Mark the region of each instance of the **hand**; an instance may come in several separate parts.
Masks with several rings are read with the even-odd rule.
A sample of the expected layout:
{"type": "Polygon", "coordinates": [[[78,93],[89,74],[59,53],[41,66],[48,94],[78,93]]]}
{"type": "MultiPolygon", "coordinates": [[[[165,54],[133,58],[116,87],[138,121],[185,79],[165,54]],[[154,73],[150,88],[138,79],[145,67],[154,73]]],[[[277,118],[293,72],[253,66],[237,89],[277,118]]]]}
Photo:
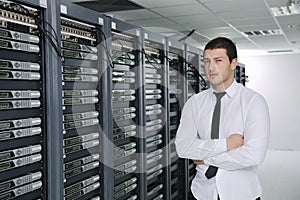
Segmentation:
{"type": "Polygon", "coordinates": [[[226,140],[227,146],[227,150],[232,150],[241,146],[244,144],[244,136],[240,134],[233,134],[229,136],[226,140]]]}
{"type": "Polygon", "coordinates": [[[193,160],[194,164],[199,165],[203,165],[204,163],[204,161],[202,160],[193,160]]]}

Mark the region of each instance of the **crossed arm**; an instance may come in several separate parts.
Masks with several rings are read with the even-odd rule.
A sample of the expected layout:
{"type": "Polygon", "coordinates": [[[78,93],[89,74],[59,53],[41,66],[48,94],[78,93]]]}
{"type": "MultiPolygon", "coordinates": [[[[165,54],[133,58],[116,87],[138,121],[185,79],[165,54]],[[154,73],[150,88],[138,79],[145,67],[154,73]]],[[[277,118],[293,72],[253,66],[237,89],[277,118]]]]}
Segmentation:
{"type": "Polygon", "coordinates": [[[270,130],[269,123],[270,125],[268,108],[264,99],[259,97],[254,98],[255,104],[249,106],[249,111],[247,112],[245,124],[244,133],[232,133],[228,138],[214,139],[202,139],[197,136],[197,129],[195,119],[193,112],[193,107],[192,103],[186,104],[183,110],[181,121],[176,137],[175,143],[177,152],[179,157],[194,160],[195,164],[213,165],[228,170],[234,170],[257,165],[263,161],[266,153],[270,130]]]}
{"type": "MultiPolygon", "coordinates": [[[[229,151],[237,148],[243,145],[244,143],[244,136],[240,134],[234,134],[230,135],[227,139],[226,137],[226,142],[227,150],[229,151]]],[[[205,164],[204,163],[204,161],[202,160],[193,160],[194,164],[199,165],[205,164]]]]}

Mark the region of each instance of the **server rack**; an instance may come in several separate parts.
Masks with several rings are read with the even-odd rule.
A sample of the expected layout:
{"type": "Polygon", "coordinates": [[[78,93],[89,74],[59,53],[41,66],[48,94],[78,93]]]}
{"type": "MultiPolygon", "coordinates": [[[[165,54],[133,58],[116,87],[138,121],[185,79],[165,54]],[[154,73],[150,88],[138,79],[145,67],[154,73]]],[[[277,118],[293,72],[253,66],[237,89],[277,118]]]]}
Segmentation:
{"type": "Polygon", "coordinates": [[[239,83],[243,84],[245,87],[246,81],[247,83],[247,78],[248,78],[245,73],[245,65],[241,63],[238,63],[235,70],[235,80],[239,83]]]}
{"type": "Polygon", "coordinates": [[[113,65],[111,69],[112,99],[112,112],[111,121],[113,121],[112,139],[113,145],[113,166],[111,166],[113,171],[113,187],[110,199],[118,199],[118,200],[142,198],[140,191],[144,191],[144,185],[142,175],[140,173],[144,166],[143,146],[142,137],[143,129],[141,125],[143,120],[144,114],[142,97],[142,69],[140,52],[141,50],[141,34],[140,29],[115,19],[110,19],[111,31],[109,38],[111,49],[111,57],[113,65]]]}
{"type": "Polygon", "coordinates": [[[103,134],[103,125],[102,99],[103,91],[100,82],[104,67],[101,59],[103,53],[101,43],[104,37],[103,27],[104,23],[104,16],[97,13],[70,3],[66,1],[62,1],[60,19],[60,44],[62,60],[61,68],[62,100],[62,121],[63,129],[62,131],[63,139],[62,143],[63,147],[63,188],[62,199],[95,199],[103,198],[103,164],[99,161],[103,160],[103,152],[101,151],[102,141],[99,136],[103,134]]]}
{"type": "Polygon", "coordinates": [[[0,108],[0,199],[35,199],[40,198],[45,195],[46,182],[44,181],[47,177],[47,149],[45,148],[47,131],[46,126],[46,111],[45,90],[44,86],[45,80],[45,42],[42,37],[44,10],[37,2],[24,1],[23,3],[8,1],[0,1],[0,108]]]}
{"type": "Polygon", "coordinates": [[[185,64],[185,60],[184,45],[168,38],[167,43],[167,49],[168,83],[168,104],[169,108],[168,113],[168,123],[169,131],[168,135],[170,143],[169,164],[170,162],[170,179],[169,177],[170,185],[170,199],[188,199],[186,191],[187,187],[187,184],[185,180],[186,166],[186,160],[178,158],[175,147],[174,141],[179,124],[181,115],[181,111],[185,102],[185,98],[184,91],[186,87],[185,72],[186,74],[185,64]]]}
{"type": "Polygon", "coordinates": [[[144,199],[154,200],[169,199],[170,193],[169,194],[168,179],[169,179],[168,172],[169,170],[168,165],[169,139],[167,133],[168,129],[167,122],[167,112],[168,107],[167,102],[167,79],[166,56],[166,38],[150,32],[144,31],[143,34],[143,63],[145,103],[145,118],[144,122],[145,127],[144,132],[144,140],[146,164],[145,169],[146,178],[145,183],[147,193],[144,199]]]}

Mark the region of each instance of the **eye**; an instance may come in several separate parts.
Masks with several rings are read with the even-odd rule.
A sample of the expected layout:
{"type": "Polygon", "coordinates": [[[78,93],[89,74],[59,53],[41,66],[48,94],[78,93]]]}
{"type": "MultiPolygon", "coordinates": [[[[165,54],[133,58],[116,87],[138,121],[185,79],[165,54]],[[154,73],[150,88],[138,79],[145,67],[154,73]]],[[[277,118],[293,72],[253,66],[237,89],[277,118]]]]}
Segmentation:
{"type": "Polygon", "coordinates": [[[208,60],[204,60],[204,64],[209,64],[211,62],[208,60]]]}

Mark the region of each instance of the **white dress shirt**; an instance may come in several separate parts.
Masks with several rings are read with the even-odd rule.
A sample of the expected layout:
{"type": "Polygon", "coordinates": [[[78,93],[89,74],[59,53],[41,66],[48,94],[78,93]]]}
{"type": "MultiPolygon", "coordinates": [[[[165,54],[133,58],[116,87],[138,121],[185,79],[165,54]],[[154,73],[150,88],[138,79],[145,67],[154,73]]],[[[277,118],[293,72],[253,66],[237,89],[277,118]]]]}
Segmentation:
{"type": "Polygon", "coordinates": [[[219,135],[219,139],[210,139],[211,135],[211,126],[214,107],[216,103],[216,97],[213,93],[213,89],[211,88],[193,96],[185,103],[175,141],[177,153],[179,157],[195,160],[204,160],[205,165],[196,165],[197,173],[192,183],[191,188],[192,192],[196,199],[201,200],[216,200],[219,194],[221,200],[254,200],[262,195],[262,188],[257,173],[257,167],[264,159],[266,152],[269,139],[270,125],[269,113],[267,104],[264,98],[259,94],[234,81],[226,90],[226,94],[221,100],[221,109],[219,135]],[[226,138],[233,134],[244,134],[244,145],[233,150],[227,151],[226,138]],[[219,168],[215,177],[208,179],[204,175],[209,165],[213,165],[219,168]]]}

